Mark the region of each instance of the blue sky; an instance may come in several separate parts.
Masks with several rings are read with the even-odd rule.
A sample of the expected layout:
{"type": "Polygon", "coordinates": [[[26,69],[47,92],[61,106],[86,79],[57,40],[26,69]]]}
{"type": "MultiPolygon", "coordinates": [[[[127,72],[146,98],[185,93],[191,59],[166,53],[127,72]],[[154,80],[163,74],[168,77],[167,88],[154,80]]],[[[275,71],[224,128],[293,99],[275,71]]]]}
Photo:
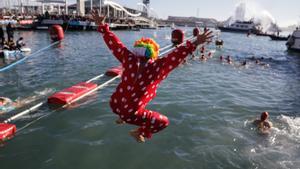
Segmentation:
{"type": "MultiPolygon", "coordinates": [[[[284,26],[292,24],[300,23],[300,0],[150,0],[150,7],[154,9],[154,10],[160,18],[166,18],[170,15],[177,16],[197,16],[201,17],[214,18],[218,20],[225,20],[234,13],[235,6],[241,1],[245,1],[251,9],[253,13],[253,11],[257,13],[263,10],[267,10],[273,17],[279,25],[284,26]]],[[[137,3],[142,2],[142,0],[113,0],[122,5],[133,8],[137,8],[137,3]]],[[[68,0],[71,1],[75,2],[75,0],[68,0]]]]}

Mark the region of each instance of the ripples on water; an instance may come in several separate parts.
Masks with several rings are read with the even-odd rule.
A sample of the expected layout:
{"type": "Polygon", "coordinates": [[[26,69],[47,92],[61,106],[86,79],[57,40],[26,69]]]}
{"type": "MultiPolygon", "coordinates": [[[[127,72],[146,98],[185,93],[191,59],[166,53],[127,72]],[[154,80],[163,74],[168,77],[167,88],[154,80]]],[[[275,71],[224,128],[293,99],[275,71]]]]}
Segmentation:
{"type": "MultiPolygon", "coordinates": [[[[186,65],[175,70],[162,84],[158,91],[157,97],[149,104],[149,108],[167,115],[171,123],[169,127],[160,133],[155,135],[152,140],[144,144],[138,144],[128,136],[128,130],[135,128],[129,125],[117,126],[113,123],[116,117],[111,111],[108,104],[109,97],[114,92],[117,82],[63,111],[56,111],[25,129],[0,150],[0,162],[1,168],[141,168],[182,168],[186,169],[211,168],[296,168],[300,166],[300,136],[299,103],[300,95],[299,56],[285,51],[284,42],[274,42],[265,37],[258,37],[252,36],[248,38],[242,34],[223,33],[221,37],[225,42],[224,48],[220,51],[216,51],[215,57],[205,62],[191,61],[186,65]],[[258,135],[251,123],[263,111],[269,111],[274,125],[270,135],[266,136],[258,135]],[[229,65],[218,60],[219,55],[232,56],[236,66],[246,58],[249,64],[246,68],[229,65]],[[263,61],[271,66],[267,68],[257,65],[250,60],[251,56],[268,58],[263,61]]],[[[14,99],[42,95],[38,102],[54,92],[90,78],[103,72],[108,68],[118,64],[96,32],[74,32],[68,31],[63,43],[48,50],[39,55],[29,59],[24,63],[5,73],[0,73],[0,94],[14,99]]],[[[160,30],[143,30],[139,32],[116,31],[122,41],[129,47],[137,39],[142,36],[153,37],[163,46],[168,45],[170,38],[170,30],[165,28],[160,30]]],[[[20,32],[34,52],[50,42],[47,32],[20,32]]],[[[21,119],[16,123],[20,128],[31,121],[53,111],[45,106],[37,112],[21,119]]]]}

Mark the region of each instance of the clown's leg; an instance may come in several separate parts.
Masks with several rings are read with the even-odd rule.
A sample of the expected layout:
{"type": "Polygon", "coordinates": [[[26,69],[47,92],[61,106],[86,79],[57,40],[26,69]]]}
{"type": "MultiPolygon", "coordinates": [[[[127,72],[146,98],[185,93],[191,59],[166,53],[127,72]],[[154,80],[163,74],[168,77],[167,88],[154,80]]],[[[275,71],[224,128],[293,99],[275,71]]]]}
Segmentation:
{"type": "Polygon", "coordinates": [[[115,122],[118,124],[125,124],[126,122],[120,118],[118,118],[115,122]]]}
{"type": "Polygon", "coordinates": [[[127,123],[134,124],[139,126],[141,127],[136,130],[135,130],[130,133],[131,135],[133,134],[137,135],[138,132],[138,137],[142,137],[141,136],[148,138],[151,138],[152,134],[155,133],[156,133],[162,130],[168,126],[169,122],[168,118],[165,116],[160,114],[160,113],[144,109],[145,110],[140,110],[133,116],[132,117],[130,121],[126,120],[127,123]]]}

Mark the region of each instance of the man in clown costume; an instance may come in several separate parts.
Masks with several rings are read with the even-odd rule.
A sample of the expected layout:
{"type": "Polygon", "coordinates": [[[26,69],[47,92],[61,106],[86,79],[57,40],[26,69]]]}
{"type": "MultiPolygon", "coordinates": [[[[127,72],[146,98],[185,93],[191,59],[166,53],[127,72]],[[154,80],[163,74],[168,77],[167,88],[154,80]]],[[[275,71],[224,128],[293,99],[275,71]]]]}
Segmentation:
{"type": "Polygon", "coordinates": [[[94,11],[93,10],[92,15],[97,25],[99,25],[98,30],[103,36],[105,42],[114,55],[121,63],[124,70],[121,79],[122,80],[111,97],[110,104],[113,112],[120,116],[116,122],[119,124],[126,123],[139,126],[137,129],[130,131],[130,135],[134,137],[138,142],[145,142],[145,138],[150,139],[153,133],[157,133],[168,126],[169,122],[167,117],[157,112],[145,109],[147,105],[156,95],[156,91],[161,81],[165,79],[170,72],[175,68],[190,54],[194,51],[199,44],[203,44],[213,37],[211,35],[212,32],[207,31],[202,34],[197,36],[196,40],[192,43],[188,41],[185,46],[180,46],[166,56],[158,59],[159,51],[159,45],[154,40],[147,38],[142,38],[134,43],[134,51],[129,51],[113,32],[110,31],[108,25],[104,23],[105,17],[99,16],[98,12],[94,11]]]}

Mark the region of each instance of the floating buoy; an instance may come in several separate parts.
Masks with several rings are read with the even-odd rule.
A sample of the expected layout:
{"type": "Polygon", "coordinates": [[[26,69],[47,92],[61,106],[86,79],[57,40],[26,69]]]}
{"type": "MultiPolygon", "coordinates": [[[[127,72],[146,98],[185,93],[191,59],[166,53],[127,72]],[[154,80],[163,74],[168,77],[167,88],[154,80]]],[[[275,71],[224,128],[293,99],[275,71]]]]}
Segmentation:
{"type": "Polygon", "coordinates": [[[97,84],[96,84],[89,82],[81,82],[71,87],[64,89],[61,91],[53,94],[52,96],[48,97],[48,103],[50,104],[63,105],[72,103],[75,99],[77,99],[88,92],[89,92],[97,87],[97,84]]]}
{"type": "Polygon", "coordinates": [[[184,35],[183,31],[179,29],[176,29],[172,31],[172,36],[171,40],[174,46],[177,45],[178,45],[184,42],[184,35]]]}
{"type": "Polygon", "coordinates": [[[31,49],[29,48],[21,48],[20,50],[23,52],[31,52],[31,49]]]}
{"type": "Polygon", "coordinates": [[[216,46],[223,46],[223,40],[216,40],[215,43],[216,46]]]}
{"type": "Polygon", "coordinates": [[[122,66],[119,66],[111,68],[106,71],[105,75],[114,77],[122,74],[123,70],[122,66]]]}
{"type": "Polygon", "coordinates": [[[59,25],[54,25],[49,28],[50,34],[51,39],[54,41],[59,41],[63,39],[64,39],[64,33],[63,28],[59,25]]]}
{"type": "Polygon", "coordinates": [[[193,29],[193,36],[195,37],[199,35],[200,33],[200,31],[198,27],[197,27],[193,29]]]}
{"type": "Polygon", "coordinates": [[[0,123],[0,141],[4,141],[11,138],[15,133],[16,131],[16,126],[14,124],[0,123]]]}

